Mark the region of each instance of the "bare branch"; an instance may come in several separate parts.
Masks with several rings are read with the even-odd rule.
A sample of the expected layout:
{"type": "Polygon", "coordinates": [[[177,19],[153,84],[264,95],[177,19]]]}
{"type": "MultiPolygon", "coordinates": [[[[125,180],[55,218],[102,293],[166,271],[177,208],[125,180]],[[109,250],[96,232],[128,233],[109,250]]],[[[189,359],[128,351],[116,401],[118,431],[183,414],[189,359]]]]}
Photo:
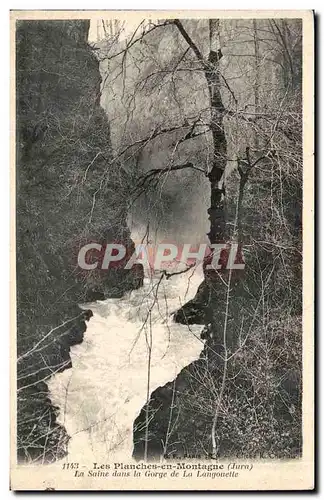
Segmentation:
{"type": "Polygon", "coordinates": [[[199,167],[195,166],[190,162],[178,165],[175,165],[159,169],[153,169],[148,172],[143,176],[140,179],[136,188],[135,189],[146,187],[148,187],[149,183],[153,178],[157,177],[157,183],[161,176],[168,173],[172,171],[177,171],[187,169],[191,169],[199,171],[206,175],[205,170],[199,167]]]}
{"type": "MultiPolygon", "coordinates": [[[[105,56],[105,57],[101,59],[101,61],[106,60],[104,59],[110,60],[118,56],[123,54],[127,51],[135,44],[140,41],[147,35],[156,29],[173,23],[170,19],[160,24],[156,25],[144,32],[141,36],[134,40],[133,41],[134,33],[133,35],[130,42],[127,44],[126,48],[116,53],[111,56],[105,56]]],[[[140,24],[140,26],[143,22],[143,20],[140,24]]],[[[139,29],[137,28],[136,32],[139,29]]]]}
{"type": "Polygon", "coordinates": [[[172,21],[174,25],[175,24],[183,37],[194,52],[198,60],[204,63],[205,65],[205,61],[203,56],[199,49],[187,32],[179,19],[175,19],[172,21]]]}

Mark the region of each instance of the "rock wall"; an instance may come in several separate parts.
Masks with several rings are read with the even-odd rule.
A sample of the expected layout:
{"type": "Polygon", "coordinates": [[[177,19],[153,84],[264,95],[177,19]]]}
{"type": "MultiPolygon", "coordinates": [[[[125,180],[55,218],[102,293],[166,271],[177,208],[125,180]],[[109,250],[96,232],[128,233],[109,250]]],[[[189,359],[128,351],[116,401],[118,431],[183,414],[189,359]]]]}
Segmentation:
{"type": "Polygon", "coordinates": [[[120,241],[132,249],[133,245],[126,222],[128,181],[121,164],[113,160],[108,119],[99,102],[101,78],[97,59],[87,42],[89,21],[18,21],[16,30],[17,142],[17,183],[16,188],[17,218],[17,271],[18,439],[18,460],[53,461],[66,453],[67,436],[65,430],[56,423],[56,411],[48,398],[46,380],[50,375],[71,366],[69,347],[82,341],[90,311],[80,311],[78,304],[106,297],[119,297],[126,291],[141,286],[142,273],[118,269],[113,272],[83,272],[77,265],[77,255],[80,248],[89,241],[104,242],[120,241]]]}
{"type": "MultiPolygon", "coordinates": [[[[100,43],[101,70],[103,81],[101,103],[111,118],[111,135],[114,148],[119,151],[135,143],[123,156],[125,163],[137,176],[155,168],[164,168],[189,161],[204,169],[210,160],[211,145],[209,136],[205,134],[183,142],[181,140],[190,130],[193,120],[202,115],[195,132],[202,133],[208,114],[208,97],[203,75],[198,72],[172,72],[172,68],[188,66],[187,58],[180,60],[186,48],[176,27],[166,26],[148,34],[143,41],[136,44],[130,48],[124,61],[124,71],[121,71],[122,63],[122,56],[109,58],[125,47],[125,39],[113,43],[109,40],[100,43]],[[151,137],[156,132],[156,137],[142,143],[136,142],[151,137]]],[[[150,188],[132,205],[130,213],[130,222],[134,232],[144,233],[149,223],[150,240],[184,243],[208,243],[206,234],[209,229],[207,215],[210,193],[209,180],[200,172],[191,168],[168,174],[159,186],[150,188]]],[[[195,36],[203,26],[203,22],[193,26],[195,36]]]]}

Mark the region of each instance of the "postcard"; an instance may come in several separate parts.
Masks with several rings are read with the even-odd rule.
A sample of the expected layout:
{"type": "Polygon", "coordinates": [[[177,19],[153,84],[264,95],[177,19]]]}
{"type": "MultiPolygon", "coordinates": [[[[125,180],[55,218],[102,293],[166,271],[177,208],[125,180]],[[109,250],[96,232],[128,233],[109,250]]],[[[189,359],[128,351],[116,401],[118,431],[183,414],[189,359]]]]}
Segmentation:
{"type": "Polygon", "coordinates": [[[89,11],[20,11],[11,11],[11,451],[10,478],[12,490],[310,490],[314,488],[314,16],[313,11],[89,11]]]}

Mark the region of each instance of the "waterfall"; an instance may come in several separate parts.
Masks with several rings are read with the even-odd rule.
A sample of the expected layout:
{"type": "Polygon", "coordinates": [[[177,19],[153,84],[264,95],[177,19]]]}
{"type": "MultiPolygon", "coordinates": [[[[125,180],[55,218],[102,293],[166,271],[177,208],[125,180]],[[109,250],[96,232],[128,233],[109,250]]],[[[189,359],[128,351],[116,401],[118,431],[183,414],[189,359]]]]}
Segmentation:
{"type": "Polygon", "coordinates": [[[65,427],[70,437],[68,452],[68,461],[94,461],[114,459],[131,460],[133,448],[133,422],[147,401],[147,393],[151,394],[157,388],[173,380],[183,368],[198,358],[203,348],[203,342],[200,338],[201,326],[195,325],[186,326],[172,322],[172,314],[187,301],[193,298],[199,285],[203,279],[202,269],[198,267],[167,279],[157,275],[145,278],[143,287],[133,291],[119,299],[110,299],[87,305],[94,313],[90,321],[82,343],[71,348],[72,368],[53,376],[48,383],[52,401],[59,409],[58,421],[65,427]],[[149,389],[148,386],[148,369],[150,365],[149,389]]]}

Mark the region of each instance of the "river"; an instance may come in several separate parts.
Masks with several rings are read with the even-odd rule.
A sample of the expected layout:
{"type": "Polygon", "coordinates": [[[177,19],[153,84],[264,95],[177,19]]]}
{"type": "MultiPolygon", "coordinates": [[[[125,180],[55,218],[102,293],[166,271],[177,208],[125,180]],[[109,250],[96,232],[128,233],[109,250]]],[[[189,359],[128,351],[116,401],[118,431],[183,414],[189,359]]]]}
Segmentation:
{"type": "Polygon", "coordinates": [[[126,294],[123,298],[101,301],[85,306],[92,310],[94,315],[89,322],[82,343],[71,348],[72,368],[53,376],[48,383],[52,401],[60,410],[58,422],[64,425],[70,437],[67,461],[86,461],[131,460],[133,449],[133,423],[150,394],[157,388],[173,380],[183,368],[198,358],[203,348],[203,342],[200,338],[201,326],[195,325],[187,326],[173,323],[172,314],[187,301],[193,298],[203,278],[202,271],[199,267],[168,279],[157,275],[145,278],[143,287],[126,294]]]}

